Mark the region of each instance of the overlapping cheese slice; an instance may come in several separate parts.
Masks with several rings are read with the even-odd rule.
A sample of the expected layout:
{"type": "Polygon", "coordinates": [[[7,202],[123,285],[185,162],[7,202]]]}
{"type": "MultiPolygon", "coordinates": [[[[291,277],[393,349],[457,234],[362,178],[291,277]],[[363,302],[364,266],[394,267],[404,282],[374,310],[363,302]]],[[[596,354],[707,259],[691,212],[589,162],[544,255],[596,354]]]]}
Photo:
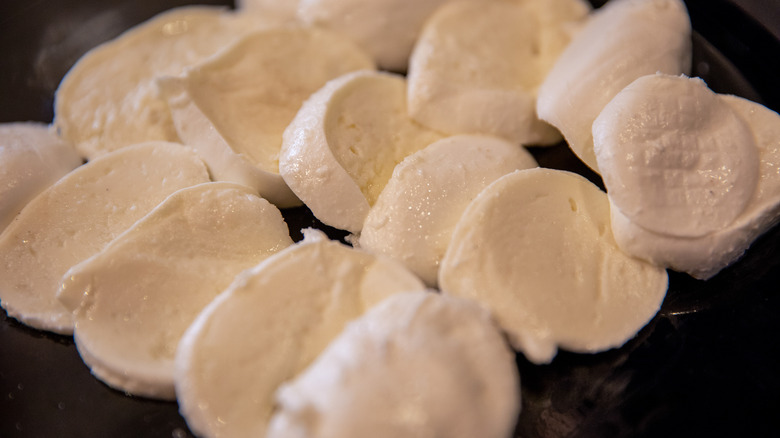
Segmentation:
{"type": "Polygon", "coordinates": [[[207,168],[192,150],[179,144],[163,142],[150,142],[124,148],[94,160],[69,173],[30,202],[0,236],[0,302],[9,315],[32,327],[69,335],[73,329],[73,315],[55,298],[61,277],[72,266],[100,251],[108,243],[131,226],[170,194],[181,188],[209,181],[207,168]]]}
{"type": "Polygon", "coordinates": [[[593,170],[598,171],[591,132],[592,124],[603,108],[620,90],[639,77],[660,72],[675,75],[689,72],[691,61],[691,27],[686,8],[682,0],[612,0],[600,9],[596,10],[560,56],[539,89],[536,108],[539,117],[559,129],[575,154],[593,170]]]}
{"type": "Polygon", "coordinates": [[[329,80],[351,71],[374,68],[373,63],[364,52],[346,38],[324,30],[295,28],[274,28],[253,33],[208,60],[189,68],[179,77],[169,77],[160,81],[161,90],[168,98],[177,131],[183,142],[194,147],[203,158],[215,179],[240,183],[256,189],[263,197],[280,207],[294,206],[301,203],[288,188],[279,174],[279,156],[283,131],[295,116],[302,103],[329,80]]]}
{"type": "Polygon", "coordinates": [[[606,194],[581,176],[567,172],[540,168],[517,171],[502,177],[486,188],[468,207],[456,226],[451,242],[440,267],[439,282],[442,292],[476,299],[491,309],[513,345],[534,363],[547,363],[554,357],[558,347],[575,352],[596,352],[619,346],[635,335],[658,311],[667,289],[667,274],[663,269],[627,255],[619,250],[610,232],[609,203],[606,194]]]}
{"type": "Polygon", "coordinates": [[[82,164],[82,159],[71,145],[59,139],[46,124],[34,122],[25,123],[8,123],[0,124],[0,232],[10,223],[28,202],[41,192],[73,169],[82,164]]]}
{"type": "Polygon", "coordinates": [[[594,124],[593,130],[597,157],[612,205],[612,227],[617,243],[626,252],[702,279],[711,277],[740,256],[755,239],[780,220],[780,177],[777,164],[780,160],[780,115],[762,106],[734,96],[718,95],[708,89],[704,82],[696,78],[650,75],[636,80],[617,95],[605,108],[594,124]]]}
{"type": "Polygon", "coordinates": [[[360,71],[347,74],[331,81],[308,99],[284,133],[279,165],[280,173],[290,188],[311,210],[319,220],[330,226],[356,233],[361,230],[367,213],[390,178],[394,167],[410,154],[441,138],[441,134],[423,127],[408,118],[406,102],[406,83],[403,77],[387,73],[368,71],[360,71]]]}
{"type": "Polygon", "coordinates": [[[236,437],[264,436],[268,421],[274,408],[274,392],[279,385],[307,367],[347,323],[381,300],[395,293],[423,288],[422,282],[399,264],[353,249],[329,239],[317,230],[305,230],[304,240],[245,272],[222,294],[207,307],[187,331],[179,346],[176,358],[176,391],[181,411],[189,426],[198,436],[209,437],[227,436],[236,437]]]}
{"type": "Polygon", "coordinates": [[[279,407],[271,421],[267,437],[355,438],[364,437],[388,438],[395,437],[504,438],[512,435],[520,408],[519,380],[514,355],[488,313],[474,302],[427,292],[410,292],[391,296],[350,324],[308,369],[293,381],[282,386],[277,394],[279,407]]]}
{"type": "Polygon", "coordinates": [[[425,125],[449,134],[475,133],[492,134],[520,144],[546,145],[558,142],[561,136],[556,129],[538,119],[536,112],[536,90],[567,43],[578,22],[584,20],[591,8],[583,0],[545,0],[516,2],[456,2],[443,5],[428,19],[410,58],[408,99],[410,116],[425,125]]]}
{"type": "Polygon", "coordinates": [[[91,159],[124,146],[151,140],[178,141],[166,101],[159,96],[155,78],[162,75],[177,75],[187,66],[203,60],[254,27],[253,21],[240,19],[223,9],[199,6],[171,9],[129,30],[118,37],[91,50],[76,63],[64,78],[56,92],[54,124],[63,138],[73,143],[80,153],[91,159]]]}
{"type": "Polygon", "coordinates": [[[175,397],[173,378],[175,352],[180,338],[201,310],[231,283],[236,275],[282,249],[292,244],[288,229],[278,209],[248,188],[235,184],[210,182],[177,191],[132,227],[115,239],[101,252],[73,267],[64,275],[58,297],[65,306],[74,312],[75,324],[74,337],[79,353],[94,375],[111,386],[127,393],[155,398],[171,399],[175,397]]]}
{"type": "Polygon", "coordinates": [[[418,275],[430,286],[436,286],[439,263],[449,243],[454,227],[463,211],[482,189],[498,178],[515,170],[536,167],[536,160],[522,147],[494,137],[470,135],[461,135],[442,139],[409,156],[394,169],[393,174],[368,214],[360,236],[359,244],[361,248],[397,259],[418,275]]]}

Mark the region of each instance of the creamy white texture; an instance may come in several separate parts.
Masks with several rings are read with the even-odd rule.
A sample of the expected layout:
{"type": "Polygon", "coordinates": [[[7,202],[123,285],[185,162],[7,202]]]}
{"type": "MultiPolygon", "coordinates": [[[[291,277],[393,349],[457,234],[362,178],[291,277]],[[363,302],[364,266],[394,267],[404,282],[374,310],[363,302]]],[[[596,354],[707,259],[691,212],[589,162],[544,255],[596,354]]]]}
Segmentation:
{"type": "Polygon", "coordinates": [[[279,385],[307,367],[350,320],[354,319],[376,303],[395,293],[423,288],[422,282],[400,265],[388,259],[379,258],[330,240],[320,231],[307,230],[303,241],[241,274],[232,285],[201,313],[182,339],[176,358],[176,390],[181,412],[194,432],[203,437],[263,437],[274,407],[273,395],[279,385]]]}
{"type": "Polygon", "coordinates": [[[665,295],[668,280],[665,270],[627,255],[618,249],[610,231],[609,203],[606,194],[581,176],[567,172],[541,168],[516,171],[500,178],[488,187],[470,204],[457,224],[439,271],[439,285],[444,293],[475,299],[491,309],[500,325],[508,334],[513,346],[534,363],[547,363],[554,357],[558,347],[575,352],[596,352],[620,346],[633,337],[657,312],[665,295]]]}
{"type": "Polygon", "coordinates": [[[266,21],[277,23],[281,25],[297,23],[297,12],[299,0],[236,0],[236,9],[241,12],[256,15],[266,21]]]}
{"type": "Polygon", "coordinates": [[[267,438],[356,438],[360,437],[391,438],[397,437],[502,438],[511,436],[520,408],[519,380],[514,355],[488,313],[474,302],[429,292],[408,292],[390,297],[347,326],[310,367],[294,380],[281,387],[277,393],[278,408],[267,432],[267,438]]]}
{"type": "Polygon", "coordinates": [[[390,179],[367,216],[360,237],[359,244],[361,248],[397,259],[418,275],[430,286],[436,286],[439,263],[445,252],[455,225],[468,204],[486,186],[501,176],[518,169],[524,169],[538,166],[531,154],[522,147],[494,137],[471,135],[461,135],[442,139],[409,156],[396,166],[390,179]]]}
{"type": "Polygon", "coordinates": [[[55,298],[61,277],[72,266],[102,250],[104,246],[150,211],[170,194],[181,188],[209,181],[206,167],[191,149],[178,144],[162,142],[151,142],[124,148],[91,161],[73,171],[48,188],[28,204],[0,236],[0,300],[9,315],[32,327],[69,335],[73,329],[73,315],[55,298]]]}

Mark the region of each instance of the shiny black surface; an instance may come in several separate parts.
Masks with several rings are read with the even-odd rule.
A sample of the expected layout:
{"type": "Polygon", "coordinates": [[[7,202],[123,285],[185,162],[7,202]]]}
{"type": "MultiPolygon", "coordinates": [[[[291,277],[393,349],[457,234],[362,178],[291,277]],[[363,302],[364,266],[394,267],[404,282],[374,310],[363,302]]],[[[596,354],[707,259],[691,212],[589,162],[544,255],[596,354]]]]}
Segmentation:
{"type": "MultiPolygon", "coordinates": [[[[561,354],[548,366],[534,366],[519,355],[524,407],[517,426],[517,437],[551,437],[780,436],[780,340],[780,227],[776,227],[758,240],[741,260],[709,281],[696,281],[685,275],[671,273],[670,289],[659,315],[633,340],[619,349],[595,355],[561,354]]],[[[191,437],[175,403],[157,402],[128,396],[110,389],[92,377],[80,359],[71,338],[28,329],[0,312],[0,437],[191,437]]],[[[78,0],[18,1],[2,0],[0,10],[0,122],[22,120],[51,121],[53,93],[63,74],[86,49],[155,14],[188,1],[78,0]]],[[[757,1],[691,0],[687,2],[695,30],[694,74],[703,77],[713,89],[758,100],[776,111],[780,108],[779,66],[780,44],[776,38],[780,5],[774,0],[757,1]],[[745,13],[747,2],[765,13],[758,22],[745,13]]],[[[598,177],[586,170],[563,145],[534,152],[541,165],[579,171],[598,183],[598,177]]],[[[301,226],[320,226],[305,208],[284,211],[295,239],[301,226]]],[[[344,237],[332,229],[331,236],[344,237]]]]}

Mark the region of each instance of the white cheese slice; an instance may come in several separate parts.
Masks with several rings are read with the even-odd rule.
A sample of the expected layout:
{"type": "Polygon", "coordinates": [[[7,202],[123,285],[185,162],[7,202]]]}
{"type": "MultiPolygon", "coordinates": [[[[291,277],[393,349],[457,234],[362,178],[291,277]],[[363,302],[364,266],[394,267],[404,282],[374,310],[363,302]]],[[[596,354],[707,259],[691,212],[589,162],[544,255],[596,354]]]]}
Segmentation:
{"type": "Polygon", "coordinates": [[[201,313],[182,339],[177,352],[175,381],[180,410],[188,425],[198,436],[209,437],[227,436],[236,437],[264,436],[267,424],[274,408],[274,392],[279,385],[307,367],[350,320],[359,316],[368,308],[392,294],[424,287],[419,279],[395,262],[373,256],[327,239],[326,235],[314,230],[306,230],[304,240],[240,275],[233,284],[201,313]]]}
{"type": "Polygon", "coordinates": [[[65,306],[74,311],[75,324],[74,337],[79,354],[95,376],[109,385],[126,393],[153,398],[174,399],[174,356],[180,338],[201,310],[231,283],[237,274],[293,243],[287,227],[278,209],[248,188],[230,183],[204,183],[175,192],[146,216],[114,240],[101,252],[74,266],[64,275],[58,297],[65,306]]]}
{"type": "Polygon", "coordinates": [[[471,298],[481,302],[492,310],[498,322],[508,334],[512,344],[534,363],[551,362],[558,347],[575,352],[597,352],[620,346],[635,335],[658,312],[667,288],[667,274],[663,269],[627,255],[619,250],[610,232],[609,202],[605,193],[581,176],[567,172],[540,168],[517,171],[502,177],[486,188],[468,207],[458,223],[440,268],[439,281],[442,292],[471,298]]]}
{"type": "Polygon", "coordinates": [[[45,189],[72,170],[82,164],[83,160],[71,145],[58,138],[46,124],[35,122],[0,123],[0,232],[10,223],[28,202],[45,189]]]}
{"type": "Polygon", "coordinates": [[[323,30],[295,28],[275,28],[250,34],[206,61],[186,69],[181,77],[166,77],[159,82],[164,96],[168,97],[176,129],[181,140],[194,148],[203,158],[215,179],[240,183],[256,189],[263,197],[281,208],[299,205],[299,201],[286,185],[279,174],[279,157],[283,131],[295,116],[302,103],[329,80],[351,71],[375,68],[366,54],[346,38],[323,30]]]}
{"type": "Polygon", "coordinates": [[[560,142],[560,135],[555,128],[539,120],[536,114],[536,90],[569,40],[571,29],[588,15],[590,8],[583,0],[547,0],[518,2],[455,2],[441,6],[427,21],[412,53],[409,64],[408,89],[409,112],[412,118],[425,125],[449,134],[479,133],[495,135],[523,145],[548,145],[560,142]]]}
{"type": "Polygon", "coordinates": [[[442,139],[409,156],[396,166],[390,179],[368,214],[359,239],[360,247],[369,251],[382,254],[400,261],[432,287],[436,287],[439,264],[449,243],[452,232],[462,212],[484,187],[500,177],[515,170],[536,167],[537,163],[530,154],[522,147],[494,137],[470,135],[461,135],[442,139]]]}
{"type": "Polygon", "coordinates": [[[94,160],[69,173],[30,202],[0,236],[0,302],[9,315],[32,327],[64,334],[73,333],[72,313],[55,298],[61,277],[72,266],[102,250],[104,246],[150,211],[170,194],[181,188],[209,181],[207,168],[192,150],[179,144],[160,142],[151,142],[124,148],[94,160]]]}
{"type": "Polygon", "coordinates": [[[418,125],[408,117],[406,102],[406,83],[403,77],[393,74],[370,71],[360,71],[347,74],[331,81],[311,96],[303,105],[293,121],[284,132],[279,165],[280,173],[290,188],[311,210],[320,221],[333,227],[357,233],[361,230],[367,213],[390,178],[394,167],[410,154],[441,138],[441,134],[418,125]]]}
{"type": "Polygon", "coordinates": [[[293,24],[297,22],[297,12],[299,0],[236,0],[236,10],[242,13],[254,15],[265,21],[274,22],[280,25],[293,24]]]}
{"type": "Polygon", "coordinates": [[[513,353],[487,311],[471,301],[429,292],[409,292],[390,297],[350,324],[308,369],[294,380],[282,386],[277,393],[278,409],[271,421],[266,437],[355,438],[364,437],[387,438],[403,437],[504,438],[512,435],[520,408],[519,378],[513,353]]]}
{"type": "Polygon", "coordinates": [[[637,78],[658,72],[674,75],[688,73],[691,65],[691,27],[686,8],[682,0],[613,0],[594,12],[580,32],[574,37],[550,71],[539,89],[536,108],[539,117],[559,129],[575,154],[592,169],[598,172],[591,131],[592,124],[603,108],[618,92],[637,78]]]}

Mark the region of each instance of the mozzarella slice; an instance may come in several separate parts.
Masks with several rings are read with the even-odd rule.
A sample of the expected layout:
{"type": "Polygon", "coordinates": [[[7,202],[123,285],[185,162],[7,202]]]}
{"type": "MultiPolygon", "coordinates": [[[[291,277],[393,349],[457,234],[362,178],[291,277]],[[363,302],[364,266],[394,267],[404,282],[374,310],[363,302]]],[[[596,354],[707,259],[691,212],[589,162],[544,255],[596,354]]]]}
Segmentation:
{"type": "Polygon", "coordinates": [[[160,83],[164,95],[168,97],[177,131],[183,142],[194,147],[206,162],[215,179],[240,183],[256,189],[262,196],[280,207],[296,206],[301,203],[288,188],[279,174],[279,154],[284,130],[294,117],[304,100],[330,80],[350,71],[373,68],[373,62],[349,40],[329,32],[314,29],[276,28],[250,34],[217,55],[186,70],[182,77],[166,77],[160,83]]]}
{"type": "Polygon", "coordinates": [[[536,108],[539,117],[559,129],[575,154],[593,170],[598,171],[591,131],[593,122],[607,103],[621,90],[637,78],[658,72],[675,75],[689,72],[691,63],[691,27],[685,4],[680,0],[613,0],[593,13],[590,19],[562,53],[539,89],[536,108]]]}
{"type": "Polygon", "coordinates": [[[45,189],[82,163],[82,159],[71,145],[59,139],[46,124],[34,122],[0,124],[0,232],[10,223],[28,202],[45,189]]]}
{"type": "Polygon", "coordinates": [[[177,75],[187,66],[203,60],[255,26],[251,21],[239,20],[222,8],[184,7],[165,12],[129,30],[118,37],[91,50],[76,63],[64,78],[56,92],[54,124],[63,138],[74,144],[78,151],[90,159],[125,146],[151,140],[179,141],[166,102],[159,96],[155,78],[161,75],[177,75]]]}
{"type": "Polygon", "coordinates": [[[75,322],[74,338],[79,353],[94,375],[112,387],[134,395],[166,399],[175,399],[173,380],[175,351],[181,336],[202,309],[233,281],[238,273],[258,263],[270,255],[292,244],[287,227],[278,209],[248,188],[230,183],[205,183],[175,192],[146,216],[114,240],[101,252],[73,267],[64,275],[58,297],[63,304],[74,312],[75,322]]]}
{"type": "Polygon", "coordinates": [[[512,435],[520,408],[519,380],[514,355],[488,313],[473,302],[428,292],[409,292],[389,297],[347,327],[309,368],[294,380],[282,386],[277,393],[279,407],[271,421],[267,437],[355,438],[369,436],[379,438],[404,437],[508,437],[512,435]]]}
{"type": "Polygon", "coordinates": [[[209,177],[205,166],[192,150],[176,143],[152,142],[125,148],[90,162],[69,173],[30,202],[0,236],[0,300],[9,315],[32,327],[68,335],[74,330],[72,314],[55,298],[61,277],[70,267],[100,251],[104,246],[142,217],[170,194],[181,188],[208,181],[209,177]]]}
{"type": "Polygon", "coordinates": [[[436,286],[439,263],[444,254],[456,223],[466,206],[486,186],[500,177],[515,170],[536,167],[536,160],[522,147],[494,137],[467,135],[461,135],[442,139],[409,156],[396,166],[390,179],[367,216],[360,236],[359,245],[364,249],[397,259],[418,275],[430,286],[436,286]]]}
{"type": "Polygon", "coordinates": [[[281,175],[292,190],[311,210],[320,221],[333,227],[357,233],[361,230],[365,217],[389,179],[395,166],[410,154],[441,138],[441,134],[422,127],[408,117],[406,103],[406,83],[403,77],[393,74],[369,71],[362,71],[347,74],[331,81],[308,99],[284,133],[279,165],[281,175]]]}
{"type": "Polygon", "coordinates": [[[176,357],[176,392],[181,412],[194,432],[203,437],[231,436],[236,437],[263,436],[274,407],[273,393],[279,385],[305,368],[342,329],[348,321],[361,315],[368,308],[393,293],[423,288],[422,283],[399,264],[364,253],[327,239],[326,235],[314,230],[306,230],[305,239],[244,273],[200,314],[182,339],[176,357]]]}
{"type": "Polygon", "coordinates": [[[667,275],[663,269],[627,255],[619,250],[610,232],[609,205],[606,194],[582,177],[568,172],[540,168],[517,171],[502,177],[489,186],[470,204],[457,224],[449,247],[441,263],[438,281],[443,292],[478,300],[491,309],[514,346],[535,364],[552,361],[558,347],[576,352],[596,352],[620,346],[635,335],[658,311],[667,290],[667,275]]]}
{"type": "Polygon", "coordinates": [[[291,24],[297,22],[297,12],[299,0],[236,0],[236,9],[240,12],[255,15],[266,21],[272,21],[282,25],[287,24],[291,24]]]}
{"type": "Polygon", "coordinates": [[[554,144],[561,139],[556,129],[538,119],[535,107],[537,89],[570,37],[569,33],[576,23],[584,19],[591,8],[581,0],[521,2],[456,2],[441,6],[428,20],[410,58],[408,81],[409,110],[411,117],[425,125],[449,134],[474,133],[492,134],[520,144],[554,144]]]}

